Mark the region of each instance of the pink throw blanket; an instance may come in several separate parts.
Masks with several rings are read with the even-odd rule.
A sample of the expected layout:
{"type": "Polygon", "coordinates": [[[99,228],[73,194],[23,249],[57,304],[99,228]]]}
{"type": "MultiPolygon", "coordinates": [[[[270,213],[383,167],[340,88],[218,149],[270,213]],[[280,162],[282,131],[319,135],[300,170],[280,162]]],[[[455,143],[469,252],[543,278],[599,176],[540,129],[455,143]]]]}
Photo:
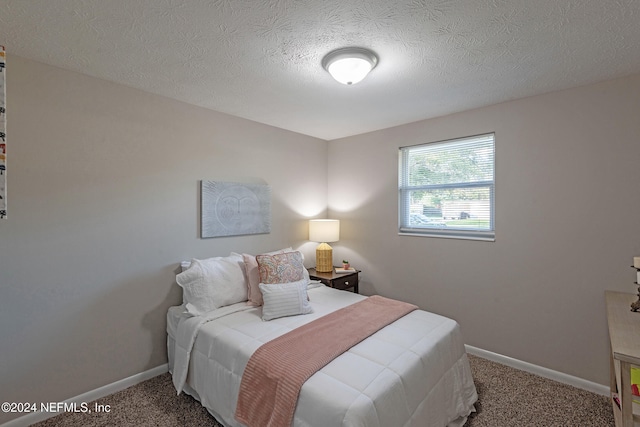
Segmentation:
{"type": "Polygon", "coordinates": [[[336,311],[300,327],[262,345],[251,357],[243,373],[235,415],[236,419],[250,427],[283,427],[291,425],[300,389],[306,380],[323,367],[337,357],[374,333],[417,308],[415,305],[378,296],[372,296],[366,299],[336,311]]]}

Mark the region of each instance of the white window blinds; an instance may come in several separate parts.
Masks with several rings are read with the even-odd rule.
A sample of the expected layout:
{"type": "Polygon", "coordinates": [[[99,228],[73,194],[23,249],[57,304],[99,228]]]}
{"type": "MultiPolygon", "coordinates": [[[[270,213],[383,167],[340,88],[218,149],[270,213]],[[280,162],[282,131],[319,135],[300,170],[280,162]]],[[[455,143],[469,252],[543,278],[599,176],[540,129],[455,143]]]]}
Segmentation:
{"type": "Polygon", "coordinates": [[[495,137],[493,133],[483,135],[399,148],[399,234],[414,234],[431,236],[491,240],[495,240],[495,137]]]}

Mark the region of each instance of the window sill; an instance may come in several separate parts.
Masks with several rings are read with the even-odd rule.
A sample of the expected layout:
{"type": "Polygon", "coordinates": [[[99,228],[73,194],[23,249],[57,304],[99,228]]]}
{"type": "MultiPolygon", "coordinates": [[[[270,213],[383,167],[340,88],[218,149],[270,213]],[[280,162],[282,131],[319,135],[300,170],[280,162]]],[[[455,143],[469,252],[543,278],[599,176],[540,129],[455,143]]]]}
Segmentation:
{"type": "Polygon", "coordinates": [[[420,231],[404,231],[400,230],[398,233],[399,236],[411,236],[422,237],[439,238],[452,239],[467,240],[480,241],[495,242],[495,234],[489,233],[485,233],[474,235],[467,234],[463,233],[452,232],[448,233],[444,232],[432,232],[428,231],[424,232],[420,231]]]}

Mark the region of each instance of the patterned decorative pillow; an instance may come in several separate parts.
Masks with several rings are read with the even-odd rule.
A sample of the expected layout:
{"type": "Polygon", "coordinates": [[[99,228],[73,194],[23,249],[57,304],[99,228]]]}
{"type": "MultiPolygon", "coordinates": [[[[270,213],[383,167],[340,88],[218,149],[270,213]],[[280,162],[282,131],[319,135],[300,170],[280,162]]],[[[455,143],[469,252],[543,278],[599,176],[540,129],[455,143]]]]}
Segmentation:
{"type": "Polygon", "coordinates": [[[258,267],[260,279],[260,283],[267,284],[278,284],[294,282],[304,279],[304,269],[302,254],[298,251],[272,255],[257,255],[256,259],[258,263],[258,267]]]}
{"type": "MultiPolygon", "coordinates": [[[[247,278],[247,283],[248,299],[247,304],[254,306],[261,306],[263,302],[262,294],[259,288],[260,279],[257,260],[255,255],[243,253],[242,255],[244,261],[247,278]]],[[[293,251],[292,247],[288,247],[283,249],[266,253],[262,255],[273,255],[293,251]]]]}

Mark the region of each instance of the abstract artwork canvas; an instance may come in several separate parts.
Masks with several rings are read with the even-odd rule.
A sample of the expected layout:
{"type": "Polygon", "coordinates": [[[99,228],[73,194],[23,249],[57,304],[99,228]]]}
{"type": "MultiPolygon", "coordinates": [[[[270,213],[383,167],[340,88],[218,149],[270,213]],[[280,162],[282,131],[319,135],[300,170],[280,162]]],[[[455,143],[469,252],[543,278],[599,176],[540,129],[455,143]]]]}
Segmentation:
{"type": "Polygon", "coordinates": [[[254,184],[231,182],[208,181],[202,180],[201,185],[201,238],[270,233],[271,219],[271,191],[269,186],[265,184],[254,184]]]}
{"type": "Polygon", "coordinates": [[[6,177],[7,173],[6,168],[7,161],[6,138],[6,108],[5,99],[6,69],[5,50],[4,46],[0,46],[0,219],[7,217],[7,210],[6,177]]]}

